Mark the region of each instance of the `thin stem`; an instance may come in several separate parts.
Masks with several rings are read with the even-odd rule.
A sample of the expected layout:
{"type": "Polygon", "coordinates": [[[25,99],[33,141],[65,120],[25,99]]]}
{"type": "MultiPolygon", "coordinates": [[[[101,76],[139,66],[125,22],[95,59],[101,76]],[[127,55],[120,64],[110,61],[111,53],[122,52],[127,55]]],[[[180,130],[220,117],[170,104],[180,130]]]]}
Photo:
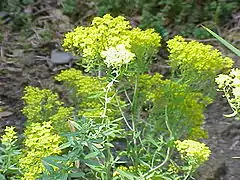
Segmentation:
{"type": "Polygon", "coordinates": [[[128,122],[124,114],[124,112],[123,112],[121,107],[120,106],[119,100],[116,96],[115,98],[117,102],[118,107],[125,122],[128,128],[132,131],[133,131],[133,129],[128,122]]]}
{"type": "Polygon", "coordinates": [[[99,65],[98,68],[98,77],[101,78],[101,65],[99,65]]]}
{"type": "Polygon", "coordinates": [[[136,115],[138,108],[137,110],[138,94],[138,88],[139,76],[139,72],[137,72],[135,84],[134,88],[134,92],[132,104],[131,103],[132,116],[131,121],[132,119],[132,127],[133,135],[132,134],[133,141],[133,154],[134,152],[133,156],[134,162],[133,162],[135,167],[137,167],[138,163],[137,162],[138,157],[137,152],[137,139],[136,134],[135,119],[140,115],[136,115]]]}
{"type": "Polygon", "coordinates": [[[193,170],[193,166],[190,166],[190,170],[188,171],[187,176],[183,179],[186,180],[190,177],[190,176],[193,170]]]}
{"type": "Polygon", "coordinates": [[[108,98],[108,94],[111,89],[112,85],[113,87],[114,82],[116,82],[116,81],[119,76],[118,72],[116,70],[116,75],[112,80],[106,87],[107,87],[105,95],[104,109],[103,113],[101,117],[103,118],[107,117],[106,114],[107,110],[107,106],[111,99],[112,98],[108,98]]]}
{"type": "Polygon", "coordinates": [[[153,168],[143,175],[143,177],[145,177],[149,174],[160,168],[165,165],[165,164],[168,160],[170,156],[171,147],[170,149],[170,146],[167,150],[167,154],[163,162],[157,166],[153,168]]]}
{"type": "Polygon", "coordinates": [[[170,138],[174,137],[173,136],[173,134],[169,126],[168,121],[168,109],[166,105],[165,107],[165,123],[168,130],[170,134],[170,138]]]}
{"type": "Polygon", "coordinates": [[[126,90],[125,88],[124,92],[126,96],[128,101],[129,101],[130,105],[132,105],[132,101],[130,99],[126,90]]]}

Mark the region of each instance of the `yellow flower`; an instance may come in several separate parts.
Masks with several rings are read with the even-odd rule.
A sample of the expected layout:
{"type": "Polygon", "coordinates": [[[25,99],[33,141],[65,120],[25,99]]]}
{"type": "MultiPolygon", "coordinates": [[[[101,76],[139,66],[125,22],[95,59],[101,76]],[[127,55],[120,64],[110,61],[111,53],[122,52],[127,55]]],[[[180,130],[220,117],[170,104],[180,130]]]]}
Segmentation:
{"type": "Polygon", "coordinates": [[[35,179],[44,171],[44,167],[41,160],[45,157],[53,155],[56,155],[61,153],[59,146],[61,142],[61,137],[53,132],[53,128],[50,121],[49,122],[37,123],[33,123],[27,127],[24,133],[25,137],[23,153],[22,156],[19,161],[19,165],[23,172],[23,178],[21,179],[35,179]]]}
{"type": "Polygon", "coordinates": [[[203,143],[191,140],[186,140],[182,141],[178,140],[174,142],[176,143],[175,144],[177,149],[180,154],[182,159],[187,161],[189,164],[195,168],[199,167],[202,164],[209,159],[209,157],[211,153],[210,149],[203,143]]]}
{"type": "Polygon", "coordinates": [[[10,127],[7,126],[5,129],[5,133],[6,134],[2,135],[1,140],[2,144],[6,145],[9,144],[16,142],[17,138],[17,134],[16,136],[17,133],[13,130],[16,128],[12,126],[10,127]]]}
{"type": "MultiPolygon", "coordinates": [[[[161,36],[152,29],[144,31],[138,28],[132,29],[129,22],[125,18],[121,16],[115,17],[115,18],[108,14],[107,14],[102,17],[95,17],[93,20],[91,25],[87,27],[78,27],[73,30],[73,32],[70,32],[65,35],[63,46],[66,51],[72,51],[74,54],[83,56],[79,62],[80,64],[90,70],[95,67],[100,65],[104,66],[105,64],[102,58],[106,58],[103,52],[107,51],[109,57],[113,57],[109,55],[120,45],[120,47],[124,44],[125,48],[135,54],[136,58],[140,60],[150,58],[157,52],[157,49],[160,45],[161,36]]],[[[107,63],[108,66],[112,63],[107,63]]],[[[121,52],[126,52],[125,50],[121,52]]],[[[123,56],[127,54],[124,53],[123,56]]],[[[119,53],[116,54],[120,55],[119,53]]],[[[117,61],[117,59],[114,60],[117,61]]]]}

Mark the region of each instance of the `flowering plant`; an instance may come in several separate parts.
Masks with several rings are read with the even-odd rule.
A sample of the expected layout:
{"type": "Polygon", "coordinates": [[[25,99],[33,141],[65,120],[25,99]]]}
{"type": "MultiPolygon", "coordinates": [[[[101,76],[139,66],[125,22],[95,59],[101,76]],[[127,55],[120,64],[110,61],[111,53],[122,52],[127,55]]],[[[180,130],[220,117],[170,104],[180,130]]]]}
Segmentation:
{"type": "Polygon", "coordinates": [[[152,29],[144,30],[137,28],[132,28],[127,20],[120,16],[114,18],[108,14],[102,17],[95,17],[89,27],[78,27],[66,34],[63,45],[66,50],[82,56],[77,63],[85,68],[87,73],[73,68],[61,71],[55,78],[61,85],[60,96],[50,90],[31,87],[26,87],[24,97],[25,105],[23,112],[27,118],[26,129],[24,133],[23,149],[17,166],[23,171],[22,179],[32,178],[55,179],[69,179],[74,178],[87,179],[186,179],[193,176],[195,170],[209,158],[210,152],[209,148],[203,144],[198,142],[199,138],[204,138],[207,134],[202,127],[204,120],[204,108],[213,101],[208,95],[208,89],[197,88],[208,84],[212,90],[211,84],[217,74],[230,68],[233,62],[229,59],[222,57],[220,53],[211,47],[194,41],[186,42],[183,38],[178,36],[168,42],[172,69],[172,75],[170,79],[164,78],[160,73],[148,74],[149,67],[160,46],[161,37],[152,29]]]}
{"type": "Polygon", "coordinates": [[[187,83],[196,90],[204,92],[204,94],[209,95],[213,95],[215,91],[214,82],[214,78],[220,73],[228,71],[233,65],[233,60],[227,57],[222,57],[222,55],[217,49],[213,49],[212,45],[205,45],[201,43],[194,41],[186,42],[183,37],[179,36],[175,36],[174,38],[168,41],[168,48],[170,53],[169,57],[171,62],[169,63],[172,68],[172,76],[176,76],[181,78],[181,82],[187,83]]]}
{"type": "MultiPolygon", "coordinates": [[[[130,61],[134,55],[137,60],[139,65],[141,61],[142,66],[148,66],[152,56],[157,52],[157,48],[160,47],[160,43],[161,37],[152,29],[144,31],[138,28],[132,29],[129,22],[124,17],[120,16],[115,18],[108,14],[107,14],[102,17],[103,18],[97,17],[94,18],[91,25],[88,27],[82,27],[82,26],[75,28],[73,32],[70,32],[66,34],[63,45],[67,51],[72,51],[74,54],[83,56],[78,63],[83,66],[87,68],[87,70],[92,70],[98,67],[104,66],[100,68],[106,69],[106,65],[109,66],[109,58],[114,56],[119,53],[123,53],[125,61],[130,61]],[[108,60],[104,59],[107,58],[108,60]]],[[[111,62],[116,61],[122,61],[122,57],[119,59],[113,58],[116,60],[111,59],[111,62]]]]}

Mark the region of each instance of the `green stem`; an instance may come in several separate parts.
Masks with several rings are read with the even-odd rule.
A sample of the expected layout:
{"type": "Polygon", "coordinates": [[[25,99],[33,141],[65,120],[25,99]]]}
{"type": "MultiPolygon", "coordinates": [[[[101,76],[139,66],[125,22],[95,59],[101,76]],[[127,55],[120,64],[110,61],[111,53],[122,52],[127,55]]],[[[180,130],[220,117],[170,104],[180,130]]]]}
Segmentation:
{"type": "MultiPolygon", "coordinates": [[[[116,75],[115,77],[114,77],[110,83],[108,83],[106,90],[105,96],[104,109],[103,113],[101,117],[104,118],[106,118],[106,128],[109,129],[110,127],[110,121],[106,114],[107,114],[107,110],[109,102],[110,102],[113,97],[108,98],[108,93],[110,92],[111,88],[115,82],[116,82],[118,77],[119,77],[119,74],[117,70],[116,72],[115,71],[116,75]]],[[[106,178],[104,179],[109,180],[113,179],[112,178],[111,167],[112,169],[112,160],[113,158],[110,147],[108,146],[106,146],[107,154],[105,166],[106,170],[106,178]]],[[[110,138],[108,136],[106,140],[107,142],[108,143],[110,142],[110,138]]]]}
{"type": "Polygon", "coordinates": [[[114,77],[110,83],[108,83],[106,91],[104,101],[105,99],[104,105],[104,109],[103,113],[101,117],[103,118],[108,117],[106,115],[108,103],[111,101],[111,98],[108,98],[108,94],[111,89],[112,85],[113,87],[114,82],[116,82],[116,81],[119,76],[118,72],[116,72],[116,76],[114,77]]]}
{"type": "Polygon", "coordinates": [[[132,102],[131,106],[132,114],[132,119],[131,117],[132,123],[132,129],[133,135],[132,133],[133,143],[133,162],[135,167],[138,167],[138,160],[137,145],[137,141],[136,130],[135,123],[138,119],[140,115],[138,111],[138,87],[140,74],[137,71],[136,78],[134,89],[134,93],[132,102]]]}
{"type": "Polygon", "coordinates": [[[155,171],[165,165],[168,161],[171,153],[169,152],[171,152],[171,148],[168,148],[167,150],[167,154],[163,162],[157,166],[153,168],[143,175],[143,177],[145,177],[151,173],[155,171]]]}
{"type": "Polygon", "coordinates": [[[187,176],[183,179],[186,180],[190,177],[190,176],[193,170],[193,166],[190,166],[190,170],[188,171],[187,176]]]}

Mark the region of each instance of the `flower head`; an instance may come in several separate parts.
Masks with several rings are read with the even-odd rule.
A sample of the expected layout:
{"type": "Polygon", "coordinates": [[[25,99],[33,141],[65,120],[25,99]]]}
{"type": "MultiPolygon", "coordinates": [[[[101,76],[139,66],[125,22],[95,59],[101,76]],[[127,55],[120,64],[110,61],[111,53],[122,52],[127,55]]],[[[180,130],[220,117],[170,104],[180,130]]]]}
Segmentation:
{"type": "Polygon", "coordinates": [[[6,145],[14,143],[17,141],[17,136],[15,130],[14,132],[15,127],[12,126],[10,127],[7,126],[5,130],[5,134],[3,136],[2,134],[1,140],[2,144],[6,145]]]}
{"type": "Polygon", "coordinates": [[[107,67],[109,67],[111,66],[115,68],[121,67],[123,64],[127,64],[131,61],[134,60],[135,54],[126,49],[124,44],[120,44],[115,47],[111,47],[105,51],[102,51],[101,54],[102,58],[105,58],[104,62],[106,63],[107,67]]]}
{"type": "Polygon", "coordinates": [[[146,59],[150,60],[157,52],[159,46],[160,48],[160,43],[161,37],[153,29],[143,30],[139,28],[132,28],[129,21],[127,21],[124,17],[120,16],[114,18],[109,14],[107,14],[102,17],[95,17],[92,22],[91,26],[84,27],[80,26],[74,29],[73,32],[70,32],[65,35],[63,46],[66,51],[72,51],[75,55],[79,55],[83,58],[79,59],[80,64],[85,67],[88,71],[100,65],[105,65],[105,63],[102,59],[102,52],[108,50],[112,53],[111,51],[119,45],[123,46],[122,44],[133,53],[135,54],[136,58],[141,60],[146,59]]]}
{"type": "Polygon", "coordinates": [[[191,140],[186,140],[182,141],[179,140],[175,141],[175,143],[176,147],[180,154],[182,159],[187,161],[189,164],[195,168],[199,167],[202,164],[206,161],[207,161],[209,157],[211,152],[209,148],[203,143],[191,140]]]}
{"type": "Polygon", "coordinates": [[[10,144],[14,144],[17,140],[17,135],[15,134],[18,134],[14,131],[15,127],[12,126],[10,127],[7,126],[5,130],[5,134],[3,136],[2,134],[1,140],[2,144],[6,145],[10,144]]]}

